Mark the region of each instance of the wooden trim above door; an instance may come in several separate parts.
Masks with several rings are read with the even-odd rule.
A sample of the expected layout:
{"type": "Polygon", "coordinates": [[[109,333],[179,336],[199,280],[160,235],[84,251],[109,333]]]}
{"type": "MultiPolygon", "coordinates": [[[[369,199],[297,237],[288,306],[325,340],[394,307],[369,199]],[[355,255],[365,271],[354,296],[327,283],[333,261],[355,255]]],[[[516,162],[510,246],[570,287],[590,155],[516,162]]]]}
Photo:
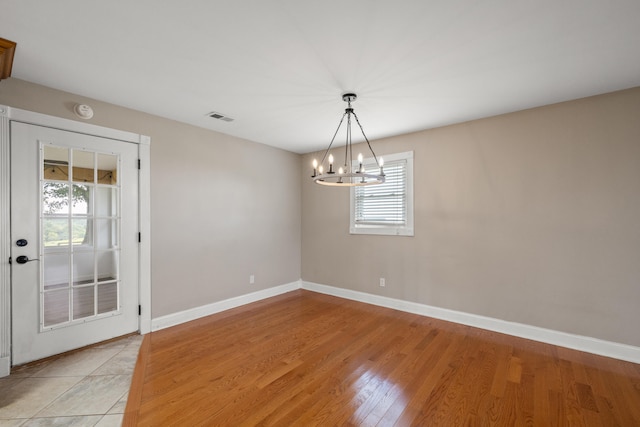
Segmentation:
{"type": "Polygon", "coordinates": [[[17,43],[6,39],[0,38],[0,80],[9,78],[11,75],[14,56],[15,50],[17,43]]]}

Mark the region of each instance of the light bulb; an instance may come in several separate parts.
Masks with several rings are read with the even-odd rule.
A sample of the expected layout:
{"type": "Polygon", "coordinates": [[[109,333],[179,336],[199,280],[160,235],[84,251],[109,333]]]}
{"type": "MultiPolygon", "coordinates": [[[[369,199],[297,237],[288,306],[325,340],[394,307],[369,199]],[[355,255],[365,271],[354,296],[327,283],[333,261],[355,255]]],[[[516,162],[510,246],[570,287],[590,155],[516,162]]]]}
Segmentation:
{"type": "Polygon", "coordinates": [[[343,174],[343,172],[344,172],[342,167],[340,167],[338,171],[339,174],[343,174]]]}
{"type": "Polygon", "coordinates": [[[321,164],[318,169],[319,173],[322,174],[323,174],[323,167],[321,164]]]}
{"type": "Polygon", "coordinates": [[[362,163],[363,161],[363,155],[360,153],[359,153],[357,158],[359,163],[362,163]]]}
{"type": "Polygon", "coordinates": [[[318,163],[316,159],[313,159],[313,160],[312,164],[314,169],[316,169],[318,165],[318,163]]]}
{"type": "Polygon", "coordinates": [[[382,157],[379,160],[379,167],[381,167],[382,168],[384,164],[384,161],[382,157]]]}
{"type": "Polygon", "coordinates": [[[334,160],[334,158],[332,154],[330,154],[329,157],[329,163],[332,164],[333,164],[334,160]]]}

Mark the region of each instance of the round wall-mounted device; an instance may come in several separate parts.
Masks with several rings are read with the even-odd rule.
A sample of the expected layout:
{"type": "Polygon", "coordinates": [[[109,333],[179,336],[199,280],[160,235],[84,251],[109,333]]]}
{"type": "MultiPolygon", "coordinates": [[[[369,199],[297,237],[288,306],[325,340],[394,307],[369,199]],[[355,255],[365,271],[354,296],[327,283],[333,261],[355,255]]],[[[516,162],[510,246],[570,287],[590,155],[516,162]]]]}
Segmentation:
{"type": "Polygon", "coordinates": [[[92,118],[94,114],[93,110],[90,106],[83,104],[76,104],[74,107],[74,111],[75,113],[79,118],[87,120],[92,118]]]}

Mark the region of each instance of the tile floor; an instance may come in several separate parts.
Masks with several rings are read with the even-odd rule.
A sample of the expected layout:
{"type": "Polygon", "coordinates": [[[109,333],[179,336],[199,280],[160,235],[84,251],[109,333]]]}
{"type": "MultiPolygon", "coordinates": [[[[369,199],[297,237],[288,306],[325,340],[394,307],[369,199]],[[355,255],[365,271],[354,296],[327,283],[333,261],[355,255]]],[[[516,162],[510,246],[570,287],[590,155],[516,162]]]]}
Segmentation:
{"type": "Polygon", "coordinates": [[[142,338],[139,334],[93,347],[52,360],[14,369],[9,377],[0,378],[0,427],[9,426],[121,426],[131,380],[142,338]]]}

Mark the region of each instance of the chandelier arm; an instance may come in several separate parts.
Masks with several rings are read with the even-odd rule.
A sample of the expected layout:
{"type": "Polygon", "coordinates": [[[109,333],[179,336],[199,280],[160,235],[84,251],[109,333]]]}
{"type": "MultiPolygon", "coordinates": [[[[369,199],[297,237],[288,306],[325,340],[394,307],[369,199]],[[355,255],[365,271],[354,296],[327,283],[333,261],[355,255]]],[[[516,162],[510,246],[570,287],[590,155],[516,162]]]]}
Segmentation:
{"type": "Polygon", "coordinates": [[[377,165],[379,165],[379,162],[376,155],[371,146],[370,142],[367,137],[361,125],[355,112],[353,112],[353,114],[364,138],[372,154],[377,165]]]}
{"type": "Polygon", "coordinates": [[[345,112],[342,117],[335,132],[331,141],[323,156],[322,161],[321,159],[320,165],[324,165],[324,162],[331,148],[337,134],[343,122],[344,118],[347,113],[345,112]]]}

